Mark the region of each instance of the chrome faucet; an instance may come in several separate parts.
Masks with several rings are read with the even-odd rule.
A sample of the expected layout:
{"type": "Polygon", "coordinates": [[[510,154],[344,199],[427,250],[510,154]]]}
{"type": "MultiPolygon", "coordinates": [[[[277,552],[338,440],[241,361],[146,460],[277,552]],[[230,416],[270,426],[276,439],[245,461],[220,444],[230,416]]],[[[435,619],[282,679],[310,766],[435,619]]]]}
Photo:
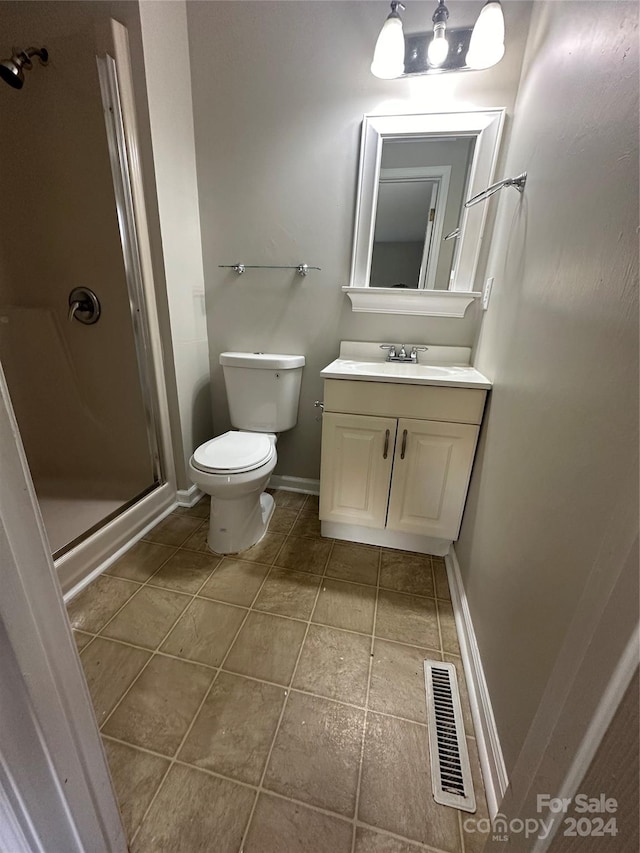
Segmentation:
{"type": "Polygon", "coordinates": [[[407,353],[405,344],[400,345],[400,350],[398,353],[397,350],[396,345],[384,345],[380,345],[380,348],[388,350],[387,361],[391,362],[418,363],[418,351],[427,351],[429,347],[423,346],[412,346],[410,353],[407,353]]]}

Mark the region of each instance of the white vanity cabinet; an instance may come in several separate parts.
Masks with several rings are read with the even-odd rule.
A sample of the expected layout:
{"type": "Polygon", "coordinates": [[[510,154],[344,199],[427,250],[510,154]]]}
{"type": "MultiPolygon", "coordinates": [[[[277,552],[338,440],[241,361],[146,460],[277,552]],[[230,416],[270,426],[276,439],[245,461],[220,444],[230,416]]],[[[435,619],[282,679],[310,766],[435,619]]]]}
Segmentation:
{"type": "Polygon", "coordinates": [[[320,495],[320,514],[323,535],[350,540],[434,553],[444,553],[458,536],[487,390],[330,379],[325,381],[325,404],[323,420],[320,495]]]}

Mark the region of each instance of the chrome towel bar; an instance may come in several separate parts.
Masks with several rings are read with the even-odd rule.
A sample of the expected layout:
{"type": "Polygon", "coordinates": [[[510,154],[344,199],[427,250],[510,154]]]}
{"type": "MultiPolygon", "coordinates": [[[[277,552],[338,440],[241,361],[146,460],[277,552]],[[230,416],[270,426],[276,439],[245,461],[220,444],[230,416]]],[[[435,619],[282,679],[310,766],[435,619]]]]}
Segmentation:
{"type": "Polygon", "coordinates": [[[503,188],[512,186],[518,190],[518,192],[523,193],[525,186],[528,173],[524,172],[515,178],[508,178],[495,183],[480,193],[474,196],[464,203],[466,209],[486,199],[503,188]]]}
{"type": "Polygon", "coordinates": [[[234,264],[228,265],[218,265],[219,268],[233,269],[238,275],[242,275],[247,269],[293,269],[301,276],[306,276],[309,270],[321,270],[321,268],[316,266],[311,266],[304,263],[293,265],[284,266],[278,265],[249,265],[238,263],[234,264]]]}

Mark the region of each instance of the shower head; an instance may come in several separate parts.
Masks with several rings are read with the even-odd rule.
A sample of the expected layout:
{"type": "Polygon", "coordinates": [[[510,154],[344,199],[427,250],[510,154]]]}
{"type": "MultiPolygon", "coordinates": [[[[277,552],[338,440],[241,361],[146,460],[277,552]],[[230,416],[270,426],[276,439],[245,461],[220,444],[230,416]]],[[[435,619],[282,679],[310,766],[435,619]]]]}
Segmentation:
{"type": "Polygon", "coordinates": [[[46,48],[35,48],[31,47],[24,50],[14,48],[12,58],[0,61],[0,78],[14,88],[18,89],[22,88],[24,81],[24,70],[30,70],[33,66],[32,57],[37,56],[41,65],[47,65],[49,59],[49,55],[46,48]]]}

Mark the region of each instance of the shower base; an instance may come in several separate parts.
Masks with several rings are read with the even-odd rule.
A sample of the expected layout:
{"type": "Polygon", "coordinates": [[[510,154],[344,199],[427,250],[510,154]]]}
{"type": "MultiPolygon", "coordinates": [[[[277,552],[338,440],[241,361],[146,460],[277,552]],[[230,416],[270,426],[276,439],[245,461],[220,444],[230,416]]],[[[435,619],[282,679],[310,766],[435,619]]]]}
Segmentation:
{"type": "Polygon", "coordinates": [[[62,481],[48,480],[35,483],[39,503],[52,554],[56,555],[62,549],[99,525],[128,502],[144,488],[137,484],[98,484],[88,481],[62,481]]]}

